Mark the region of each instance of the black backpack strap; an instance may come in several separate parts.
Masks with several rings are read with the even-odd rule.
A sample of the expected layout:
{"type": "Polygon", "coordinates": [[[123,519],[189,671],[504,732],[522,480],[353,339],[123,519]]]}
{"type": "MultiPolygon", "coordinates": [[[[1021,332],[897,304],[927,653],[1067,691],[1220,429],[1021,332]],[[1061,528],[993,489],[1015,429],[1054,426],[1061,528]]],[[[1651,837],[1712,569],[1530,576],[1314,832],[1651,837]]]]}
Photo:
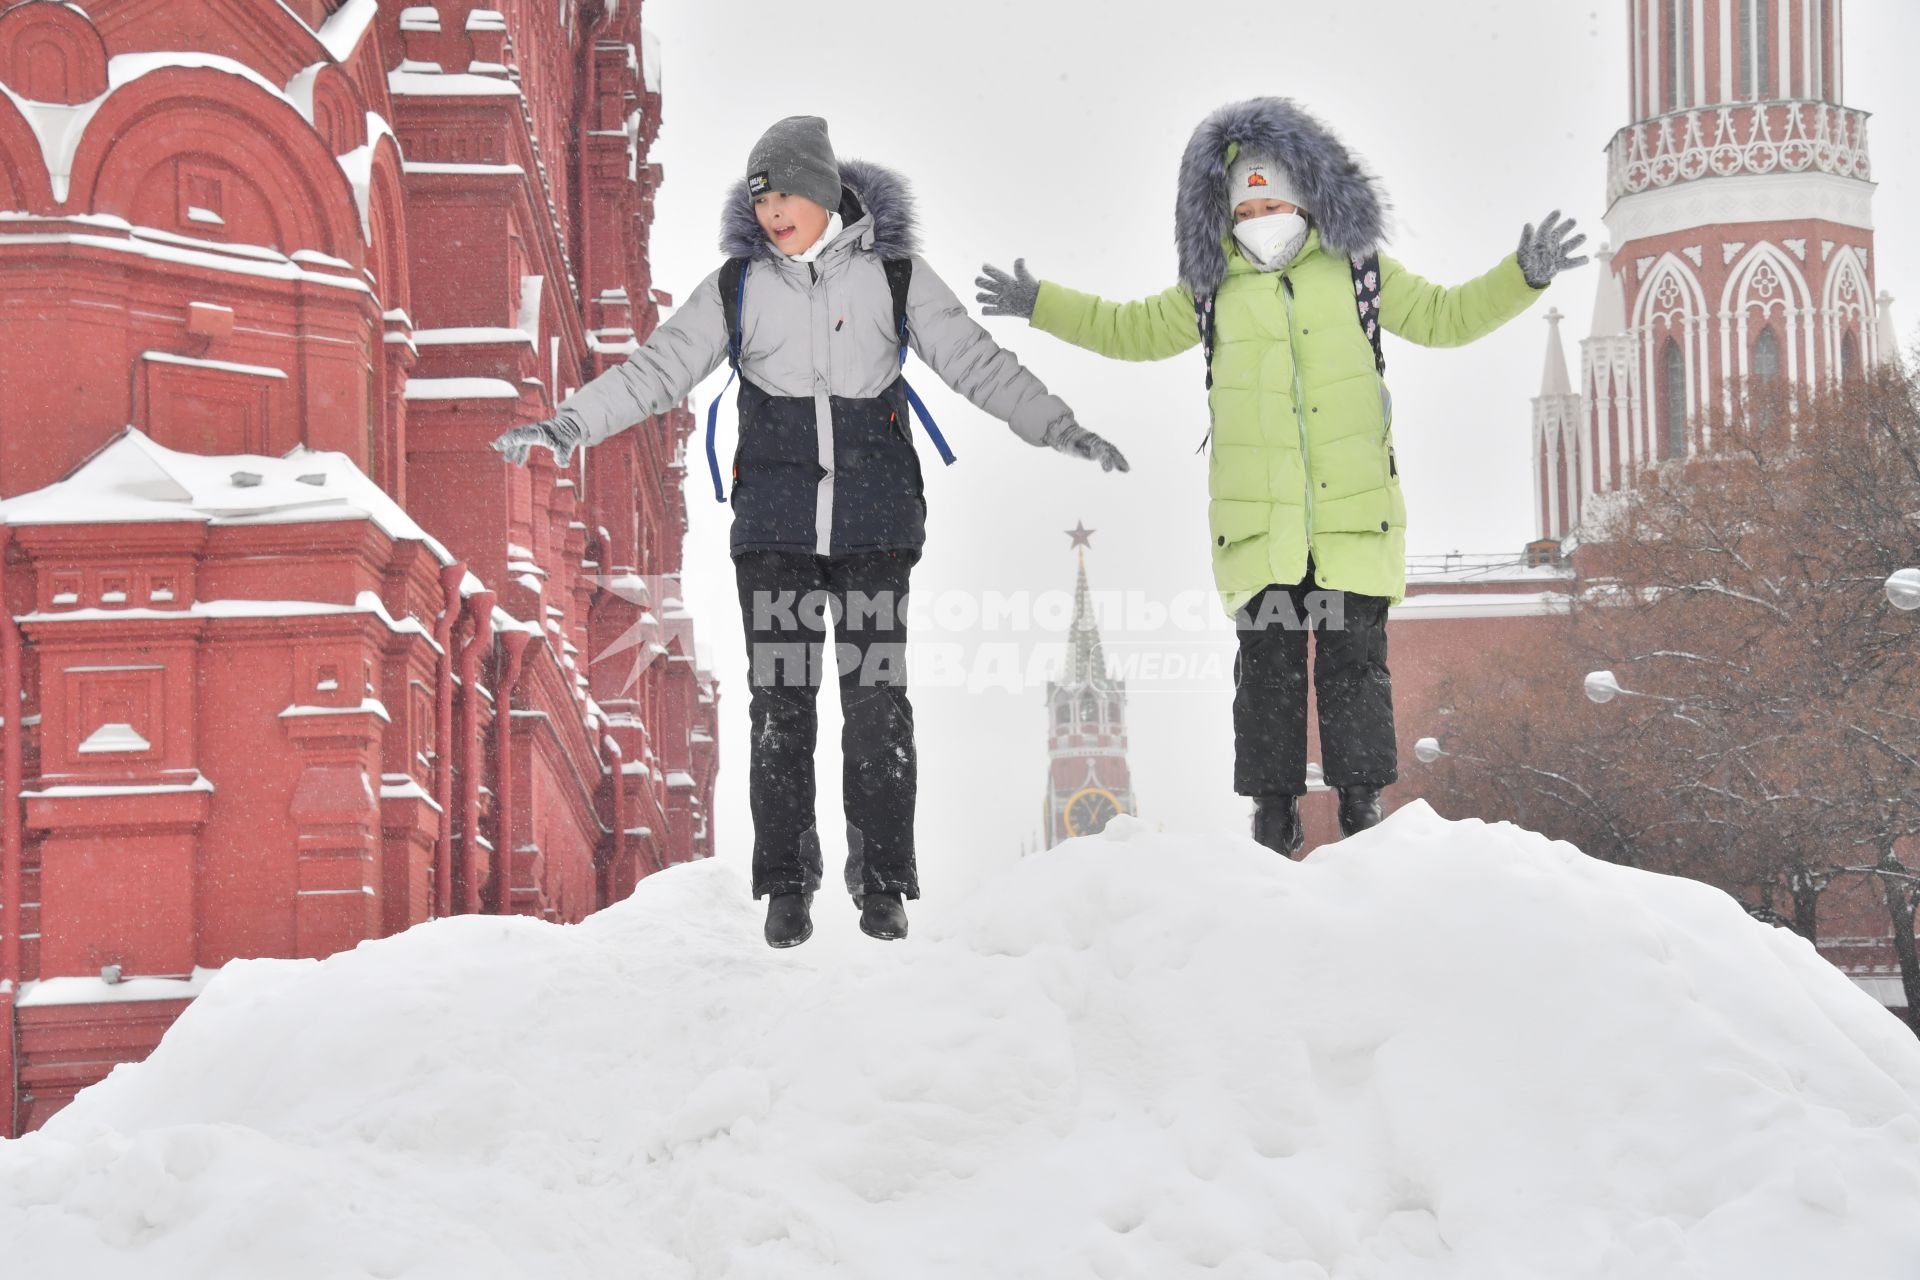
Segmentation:
{"type": "Polygon", "coordinates": [[[728,339],[728,358],[731,369],[738,373],[742,347],[742,313],[746,276],[751,259],[741,257],[729,259],[721,269],[719,285],[728,339]]]}
{"type": "Polygon", "coordinates": [[[1385,364],[1379,320],[1379,308],[1381,288],[1381,275],[1378,253],[1350,258],[1358,318],[1373,349],[1377,373],[1384,375],[1385,364]]]}
{"type": "Polygon", "coordinates": [[[728,383],[714,399],[708,410],[705,447],[717,502],[726,502],[726,497],[716,450],[717,415],[720,402],[739,373],[742,348],[742,312],[749,259],[735,258],[727,261],[722,267],[718,282],[728,340],[728,360],[731,371],[728,383]]]}
{"type": "Polygon", "coordinates": [[[909,349],[908,326],[908,301],[914,263],[911,258],[884,260],[883,265],[893,300],[895,331],[899,342],[901,362],[903,366],[909,349]]]}
{"type": "MultiPolygon", "coordinates": [[[[1205,362],[1205,386],[1210,395],[1213,384],[1211,368],[1214,346],[1214,295],[1195,296],[1196,323],[1200,334],[1205,362]]],[[[1211,427],[1194,452],[1199,453],[1206,448],[1211,435],[1211,427]]]]}

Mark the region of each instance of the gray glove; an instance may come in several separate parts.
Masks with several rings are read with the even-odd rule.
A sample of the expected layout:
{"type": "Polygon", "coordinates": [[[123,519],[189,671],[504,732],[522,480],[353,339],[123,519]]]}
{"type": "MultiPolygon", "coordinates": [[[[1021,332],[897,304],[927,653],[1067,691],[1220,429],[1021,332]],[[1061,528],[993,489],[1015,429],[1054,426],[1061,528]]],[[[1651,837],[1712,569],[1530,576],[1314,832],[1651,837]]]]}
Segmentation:
{"type": "Polygon", "coordinates": [[[1571,217],[1559,223],[1559,211],[1554,209],[1540,225],[1538,231],[1530,223],[1524,228],[1517,252],[1519,262],[1528,283],[1536,289],[1543,288],[1559,273],[1584,264],[1589,260],[1586,256],[1575,258],[1568,256],[1586,240],[1584,234],[1565,239],[1576,223],[1571,217]]]}
{"type": "Polygon", "coordinates": [[[1011,276],[991,265],[983,265],[983,273],[975,282],[980,291],[975,299],[984,305],[982,314],[990,316],[1004,315],[1030,319],[1037,303],[1039,284],[1026,270],[1023,258],[1015,260],[1014,272],[1011,276]]]}
{"type": "Polygon", "coordinates": [[[1069,419],[1051,425],[1044,433],[1041,443],[1062,453],[1099,462],[1105,471],[1130,471],[1129,464],[1117,448],[1099,436],[1069,419]]]}
{"type": "Polygon", "coordinates": [[[564,413],[537,423],[513,427],[493,440],[490,446],[516,465],[524,465],[533,445],[546,445],[553,454],[556,465],[562,468],[568,466],[574,450],[584,436],[584,429],[564,413]]]}

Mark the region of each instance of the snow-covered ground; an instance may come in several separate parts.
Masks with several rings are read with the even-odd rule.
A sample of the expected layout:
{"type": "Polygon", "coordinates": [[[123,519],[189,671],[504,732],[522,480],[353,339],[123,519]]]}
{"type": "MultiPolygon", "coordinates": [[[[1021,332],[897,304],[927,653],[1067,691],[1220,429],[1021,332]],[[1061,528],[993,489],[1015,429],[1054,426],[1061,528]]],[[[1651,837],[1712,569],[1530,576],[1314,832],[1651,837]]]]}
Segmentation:
{"type": "Polygon", "coordinates": [[[739,872],[724,863],[684,866],[645,882],[634,898],[576,927],[479,917],[448,919],[322,962],[252,961],[226,967],[144,1065],[121,1068],[33,1136],[0,1146],[0,1234],[9,1275],[88,1277],[534,1277],[1222,1278],[1908,1280],[1920,1274],[1920,1043],[1797,938],[1752,922],[1717,890],[1600,864],[1510,825],[1446,821],[1417,803],[1375,830],[1292,865],[1250,844],[1159,836],[1133,820],[1020,863],[965,901],[917,903],[913,938],[890,946],[860,936],[842,896],[821,897],[815,940],[792,952],[769,951],[739,872]]]}

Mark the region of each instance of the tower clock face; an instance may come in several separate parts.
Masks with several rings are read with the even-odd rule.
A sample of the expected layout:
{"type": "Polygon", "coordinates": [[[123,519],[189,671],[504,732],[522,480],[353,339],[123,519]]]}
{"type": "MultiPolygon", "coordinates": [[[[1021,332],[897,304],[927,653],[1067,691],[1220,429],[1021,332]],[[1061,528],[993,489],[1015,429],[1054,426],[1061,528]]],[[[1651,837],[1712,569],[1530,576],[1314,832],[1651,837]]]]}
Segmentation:
{"type": "Polygon", "coordinates": [[[1075,837],[1099,833],[1120,810],[1116,797],[1102,788],[1088,787],[1074,794],[1067,802],[1065,817],[1068,833],[1075,837]]]}

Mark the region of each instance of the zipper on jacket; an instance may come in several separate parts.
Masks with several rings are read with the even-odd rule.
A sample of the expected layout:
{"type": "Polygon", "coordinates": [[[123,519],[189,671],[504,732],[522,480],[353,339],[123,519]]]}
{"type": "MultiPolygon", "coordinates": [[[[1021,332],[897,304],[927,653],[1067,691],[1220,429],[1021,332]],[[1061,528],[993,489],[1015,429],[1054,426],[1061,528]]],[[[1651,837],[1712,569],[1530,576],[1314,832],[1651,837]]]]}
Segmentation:
{"type": "Polygon", "coordinates": [[[1305,533],[1309,559],[1312,553],[1313,505],[1313,484],[1303,399],[1303,391],[1298,365],[1298,348],[1294,320],[1294,289],[1289,275],[1282,273],[1281,281],[1289,335],[1294,405],[1305,479],[1305,533]]]}

